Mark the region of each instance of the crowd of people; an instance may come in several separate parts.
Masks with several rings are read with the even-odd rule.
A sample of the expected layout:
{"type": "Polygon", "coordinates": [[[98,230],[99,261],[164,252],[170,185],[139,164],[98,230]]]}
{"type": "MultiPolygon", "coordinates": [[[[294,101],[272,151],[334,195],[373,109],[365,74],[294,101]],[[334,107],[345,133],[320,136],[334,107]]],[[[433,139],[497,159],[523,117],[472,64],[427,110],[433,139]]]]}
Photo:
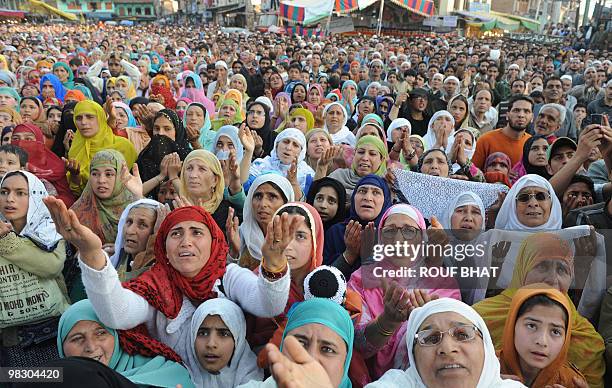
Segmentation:
{"type": "Polygon", "coordinates": [[[259,32],[227,33],[214,26],[144,24],[133,26],[46,24],[0,25],[0,311],[0,365],[10,367],[62,366],[63,386],[164,387],[557,387],[604,387],[612,361],[612,238],[605,233],[612,228],[612,57],[609,34],[574,37],[558,27],[563,44],[536,44],[503,38],[466,39],[455,34],[406,38],[357,35],[301,37],[259,32]],[[482,252],[383,249],[401,245],[415,247],[483,245],[482,252]]]}

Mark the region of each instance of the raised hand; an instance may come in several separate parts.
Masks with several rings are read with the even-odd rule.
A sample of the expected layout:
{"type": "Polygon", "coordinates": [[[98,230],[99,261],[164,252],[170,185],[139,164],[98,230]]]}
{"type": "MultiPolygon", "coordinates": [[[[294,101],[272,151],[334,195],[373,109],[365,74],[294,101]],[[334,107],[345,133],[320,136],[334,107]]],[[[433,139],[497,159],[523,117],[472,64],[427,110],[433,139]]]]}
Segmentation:
{"type": "Polygon", "coordinates": [[[294,239],[296,230],[298,226],[301,216],[285,214],[274,216],[273,220],[268,223],[265,240],[261,250],[263,259],[262,264],[266,270],[273,272],[278,272],[286,268],[287,262],[284,252],[289,243],[294,239]]]}
{"type": "Polygon", "coordinates": [[[252,153],[255,149],[255,138],[252,133],[252,132],[245,123],[242,123],[239,129],[239,138],[243,146],[246,151],[250,151],[252,153]]]}
{"type": "Polygon", "coordinates": [[[13,230],[13,229],[12,225],[8,222],[4,222],[0,221],[0,237],[3,237],[13,230]]]}
{"type": "Polygon", "coordinates": [[[153,231],[153,234],[156,234],[160,227],[162,223],[170,212],[171,212],[171,210],[168,204],[163,204],[157,208],[156,211],[156,220],[153,231]]]}
{"type": "Polygon", "coordinates": [[[174,153],[167,155],[168,159],[168,178],[172,180],[173,179],[177,178],[181,170],[182,164],[182,163],[178,154],[179,153],[174,153]]]}
{"type": "Polygon", "coordinates": [[[102,249],[102,242],[99,237],[88,228],[81,224],[73,210],[68,210],[64,202],[54,197],[50,196],[43,199],[44,204],[47,206],[58,233],[68,242],[77,247],[80,252],[82,260],[89,266],[99,270],[105,267],[106,261],[104,255],[100,256],[102,249]]]}
{"type": "Polygon", "coordinates": [[[439,296],[434,294],[430,294],[428,291],[420,289],[415,289],[411,291],[408,291],[409,295],[410,302],[409,311],[409,315],[415,308],[423,306],[430,301],[435,300],[439,298],[439,296]]]}
{"type": "Polygon", "coordinates": [[[109,126],[113,129],[115,129],[116,121],[116,111],[113,102],[110,98],[107,98],[107,99],[104,105],[104,111],[106,112],[107,116],[107,122],[109,126]]]}
{"type": "Polygon", "coordinates": [[[67,152],[70,148],[75,135],[73,131],[71,130],[67,130],[64,136],[63,143],[64,147],[66,151],[67,152]]]}
{"type": "Polygon", "coordinates": [[[326,371],[320,363],[314,359],[294,336],[289,335],[284,339],[283,346],[288,354],[286,355],[280,352],[279,348],[273,344],[267,344],[265,350],[267,354],[270,365],[271,372],[278,388],[306,388],[310,387],[325,388],[332,388],[333,386],[326,371]]]}
{"type": "Polygon", "coordinates": [[[297,176],[297,159],[292,162],[290,167],[288,171],[287,172],[287,177],[286,175],[287,180],[291,183],[292,186],[299,185],[298,179],[297,176]]]}
{"type": "Polygon", "coordinates": [[[71,173],[72,176],[80,176],[80,164],[77,160],[73,159],[70,159],[62,158],[65,164],[66,171],[71,173]]]}
{"type": "Polygon", "coordinates": [[[369,222],[366,226],[361,233],[361,238],[360,257],[365,258],[371,257],[373,253],[374,246],[376,242],[376,230],[374,222],[369,222]]]}
{"type": "Polygon", "coordinates": [[[345,247],[344,257],[348,264],[352,264],[360,257],[361,249],[361,244],[362,228],[360,224],[354,220],[350,220],[346,227],[344,237],[345,247]]]}
{"type": "Polygon", "coordinates": [[[128,168],[126,162],[123,162],[122,164],[120,176],[121,183],[131,192],[139,198],[143,198],[143,183],[139,174],[138,166],[135,162],[132,169],[133,173],[131,175],[128,168]]]}
{"type": "Polygon", "coordinates": [[[229,247],[229,252],[230,256],[234,258],[238,258],[240,250],[240,245],[241,243],[239,233],[239,219],[235,215],[234,209],[230,207],[228,212],[228,216],[226,222],[226,233],[228,241],[229,247]]]}
{"type": "Polygon", "coordinates": [[[329,169],[335,159],[342,155],[343,151],[342,146],[331,146],[323,153],[317,162],[317,169],[325,168],[329,169]]]}
{"type": "Polygon", "coordinates": [[[388,282],[384,277],[381,282],[383,294],[384,312],[382,313],[385,321],[397,324],[401,323],[407,320],[411,307],[410,295],[408,291],[403,288],[395,281],[388,282]]]}
{"type": "Polygon", "coordinates": [[[263,146],[263,140],[256,131],[252,130],[251,129],[251,134],[253,137],[255,142],[254,153],[256,155],[257,155],[261,154],[263,146]]]}

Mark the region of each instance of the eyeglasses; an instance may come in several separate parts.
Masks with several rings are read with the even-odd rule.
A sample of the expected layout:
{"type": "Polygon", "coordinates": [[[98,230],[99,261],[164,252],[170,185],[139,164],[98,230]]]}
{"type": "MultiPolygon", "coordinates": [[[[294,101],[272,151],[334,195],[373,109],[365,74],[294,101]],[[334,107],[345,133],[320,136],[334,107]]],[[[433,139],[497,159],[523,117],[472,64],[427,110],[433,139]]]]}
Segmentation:
{"type": "Polygon", "coordinates": [[[420,230],[414,227],[408,226],[407,225],[400,228],[396,227],[384,227],[382,230],[382,237],[388,240],[394,239],[398,232],[401,232],[401,235],[407,240],[413,240],[420,234],[420,230]]]}
{"type": "Polygon", "coordinates": [[[552,196],[548,193],[544,192],[539,192],[535,193],[521,193],[516,196],[516,200],[519,202],[526,203],[530,201],[532,197],[536,199],[536,201],[541,202],[543,202],[550,199],[551,197],[552,196]]]}
{"type": "Polygon", "coordinates": [[[447,333],[457,341],[460,342],[468,342],[474,340],[477,334],[482,337],[482,334],[476,326],[472,325],[460,325],[452,327],[446,331],[426,330],[418,332],[415,336],[416,343],[422,346],[427,347],[435,346],[441,343],[444,335],[447,333]]]}
{"type": "Polygon", "coordinates": [[[259,111],[249,110],[247,113],[247,115],[258,116],[263,117],[261,116],[265,116],[265,112],[263,111],[259,111]]]}

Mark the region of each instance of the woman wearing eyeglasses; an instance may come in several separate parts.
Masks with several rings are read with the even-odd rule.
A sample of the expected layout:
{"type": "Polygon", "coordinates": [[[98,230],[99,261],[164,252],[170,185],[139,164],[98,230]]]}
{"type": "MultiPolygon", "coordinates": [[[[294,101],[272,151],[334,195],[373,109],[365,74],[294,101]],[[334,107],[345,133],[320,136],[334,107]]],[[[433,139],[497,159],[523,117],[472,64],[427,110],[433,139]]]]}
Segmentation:
{"type": "MultiPolygon", "coordinates": [[[[406,321],[409,316],[409,306],[422,304],[428,300],[440,297],[461,298],[457,282],[451,277],[396,276],[395,281],[389,285],[381,283],[378,276],[386,269],[386,278],[392,277],[391,272],[405,267],[418,272],[421,267],[428,267],[437,265],[421,252],[415,255],[408,252],[395,251],[394,254],[378,257],[375,250],[373,265],[364,265],[351,275],[348,287],[359,293],[363,302],[362,315],[356,325],[356,346],[370,364],[373,378],[377,378],[390,368],[406,368],[406,351],[403,338],[406,332],[406,321]]],[[[407,204],[398,204],[391,207],[383,214],[378,226],[378,242],[383,246],[401,244],[416,248],[423,246],[421,241],[427,241],[427,236],[425,220],[419,210],[407,204]]]]}
{"type": "Polygon", "coordinates": [[[405,370],[391,369],[377,381],[365,387],[370,388],[382,387],[387,388],[400,387],[404,388],[421,387],[435,388],[442,387],[489,388],[502,388],[525,387],[522,383],[512,380],[503,380],[500,375],[500,367],[490,335],[483,319],[469,306],[457,300],[449,298],[443,298],[426,303],[423,307],[418,307],[411,312],[407,323],[406,338],[409,368],[405,370]]]}

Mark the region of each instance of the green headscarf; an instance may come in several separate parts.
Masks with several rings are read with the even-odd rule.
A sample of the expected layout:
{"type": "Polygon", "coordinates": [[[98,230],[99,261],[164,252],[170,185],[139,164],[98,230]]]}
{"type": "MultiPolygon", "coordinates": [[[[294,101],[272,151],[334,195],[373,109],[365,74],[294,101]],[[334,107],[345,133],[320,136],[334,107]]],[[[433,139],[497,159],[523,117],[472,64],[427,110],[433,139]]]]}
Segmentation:
{"type": "MultiPolygon", "coordinates": [[[[387,148],[380,138],[372,135],[367,135],[359,138],[355,149],[357,153],[357,149],[364,145],[372,145],[380,152],[382,161],[378,169],[374,173],[375,175],[382,176],[386,173],[387,166],[388,152],[387,148]]],[[[352,168],[356,173],[356,159],[354,156],[353,161],[352,168]]]]}
{"type": "Polygon", "coordinates": [[[377,123],[382,127],[384,128],[384,123],[381,117],[378,115],[374,113],[370,113],[365,116],[364,117],[361,123],[361,125],[363,125],[368,122],[371,121],[377,123]]]}
{"type": "Polygon", "coordinates": [[[347,355],[344,363],[343,376],[338,388],[351,388],[352,384],[348,376],[349,368],[352,356],[354,336],[354,328],[353,323],[347,311],[337,303],[328,299],[318,298],[313,298],[293,305],[289,312],[286,327],[284,331],[282,340],[283,342],[287,334],[291,331],[302,326],[313,323],[321,324],[332,330],[337,334],[345,341],[347,348],[347,355]]]}
{"type": "Polygon", "coordinates": [[[89,300],[85,299],[78,302],[69,307],[61,316],[58,327],[57,346],[60,357],[65,358],[63,344],[72,328],[80,321],[92,321],[97,322],[114,337],[114,350],[108,366],[134,383],[139,385],[161,387],[175,388],[177,384],[182,384],[185,388],[194,386],[187,370],[181,365],[173,361],[169,361],[161,356],[151,358],[139,355],[129,355],[121,348],[117,331],[106,326],[99,320],[89,300]]]}
{"type": "Polygon", "coordinates": [[[56,68],[61,67],[65,69],[67,71],[68,75],[68,79],[67,81],[62,83],[63,85],[66,89],[74,89],[75,84],[74,83],[74,74],[72,70],[69,66],[69,65],[63,62],[56,62],[53,66],[52,68],[53,72],[56,68]]]}
{"type": "Polygon", "coordinates": [[[228,105],[233,107],[236,111],[234,117],[228,118],[215,118],[212,122],[212,127],[215,132],[221,127],[225,125],[232,125],[237,124],[242,122],[242,118],[241,107],[237,105],[236,101],[229,99],[225,99],[222,103],[219,108],[219,113],[223,107],[228,105]]]}
{"type": "Polygon", "coordinates": [[[17,112],[19,112],[20,108],[21,97],[19,95],[16,91],[16,90],[10,87],[4,86],[5,87],[0,87],[0,95],[7,95],[14,98],[16,101],[16,106],[12,108],[17,112]]]}

